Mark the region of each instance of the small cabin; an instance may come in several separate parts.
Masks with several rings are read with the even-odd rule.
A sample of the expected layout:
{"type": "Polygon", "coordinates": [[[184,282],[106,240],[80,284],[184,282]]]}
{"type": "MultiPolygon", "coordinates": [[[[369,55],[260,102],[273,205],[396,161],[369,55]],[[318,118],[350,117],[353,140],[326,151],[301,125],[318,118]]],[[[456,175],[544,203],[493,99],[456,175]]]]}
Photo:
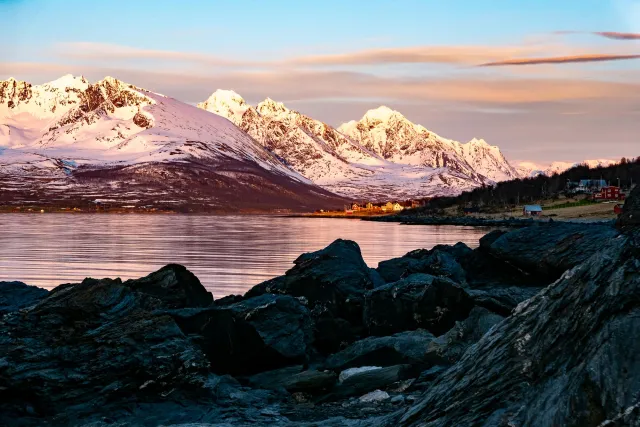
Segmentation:
{"type": "Polygon", "coordinates": [[[396,211],[401,211],[405,208],[399,204],[397,202],[392,205],[392,210],[398,212],[396,211]]]}
{"type": "Polygon", "coordinates": [[[542,207],[539,205],[525,205],[523,208],[523,215],[526,216],[538,216],[542,214],[542,207]]]}

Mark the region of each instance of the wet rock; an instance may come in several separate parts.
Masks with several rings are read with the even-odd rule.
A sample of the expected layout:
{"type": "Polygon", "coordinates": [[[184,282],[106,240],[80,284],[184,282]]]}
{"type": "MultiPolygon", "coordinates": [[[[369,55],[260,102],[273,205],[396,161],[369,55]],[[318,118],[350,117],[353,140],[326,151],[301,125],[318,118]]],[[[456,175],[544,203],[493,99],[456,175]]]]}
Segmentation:
{"type": "Polygon", "coordinates": [[[468,348],[473,344],[480,340],[492,327],[505,318],[484,308],[478,307],[474,307],[469,314],[469,317],[463,321],[456,322],[455,326],[445,334],[438,337],[431,341],[426,352],[426,358],[430,358],[434,360],[441,360],[448,364],[452,364],[459,360],[468,348]]]}
{"type": "Polygon", "coordinates": [[[616,222],[617,227],[623,229],[640,228],[640,185],[636,185],[627,198],[623,207],[623,210],[616,222]]]}
{"type": "Polygon", "coordinates": [[[309,312],[296,298],[284,295],[265,294],[257,297],[245,299],[234,304],[197,310],[183,310],[170,312],[185,333],[198,335],[203,349],[211,362],[211,368],[214,372],[243,375],[274,369],[285,366],[303,363],[307,360],[313,338],[313,327],[309,312]]]}
{"type": "Polygon", "coordinates": [[[640,247],[632,234],[602,241],[599,250],[585,262],[567,271],[560,279],[529,300],[519,305],[512,315],[501,322],[468,350],[460,360],[437,379],[419,403],[400,417],[398,425],[427,425],[431,426],[474,425],[598,426],[617,417],[636,404],[640,389],[640,341],[631,338],[640,332],[640,247]]]}
{"type": "Polygon", "coordinates": [[[508,316],[518,304],[534,296],[542,290],[542,287],[535,287],[527,286],[523,287],[513,286],[504,287],[498,286],[488,286],[481,289],[468,289],[467,292],[473,300],[476,306],[483,307],[504,317],[508,316]]]}
{"type": "Polygon", "coordinates": [[[456,257],[462,258],[467,255],[465,248],[471,251],[465,244],[459,244],[453,247],[439,246],[429,251],[423,250],[412,251],[402,257],[380,262],[377,270],[387,283],[395,282],[412,274],[421,273],[448,277],[459,283],[466,283],[466,273],[462,267],[457,261],[456,257]]]}
{"type": "Polygon", "coordinates": [[[316,394],[331,389],[337,380],[337,375],[333,372],[329,371],[307,370],[302,371],[302,366],[289,367],[273,371],[269,371],[252,376],[249,380],[249,385],[255,388],[275,389],[282,388],[292,393],[303,393],[316,394]]]}
{"type": "Polygon", "coordinates": [[[356,396],[378,389],[382,389],[394,383],[410,378],[416,374],[415,369],[408,365],[396,365],[382,368],[362,370],[346,377],[343,381],[339,382],[330,394],[324,396],[318,401],[326,401],[335,400],[350,396],[356,396]]]}
{"type": "Polygon", "coordinates": [[[0,315],[27,307],[33,305],[43,298],[48,294],[48,291],[42,288],[27,285],[21,282],[13,281],[15,282],[0,282],[0,315]]]}
{"type": "Polygon", "coordinates": [[[348,378],[354,375],[369,371],[375,370],[382,369],[382,367],[376,366],[359,366],[361,367],[350,368],[346,369],[340,373],[339,378],[339,382],[342,383],[348,378]]]}
{"type": "Polygon", "coordinates": [[[339,370],[360,366],[387,366],[403,364],[418,365],[428,364],[429,360],[425,357],[430,343],[435,337],[429,332],[424,330],[416,330],[385,337],[370,337],[357,341],[345,349],[327,358],[325,365],[328,369],[339,370]]]}
{"type": "Polygon", "coordinates": [[[479,239],[479,248],[484,249],[489,249],[492,243],[502,236],[507,233],[507,230],[494,230],[488,233],[479,239]]]}
{"type": "Polygon", "coordinates": [[[7,314],[0,321],[0,415],[11,418],[52,416],[73,407],[76,414],[88,413],[109,402],[121,402],[133,396],[140,402],[158,399],[179,390],[175,395],[198,394],[208,374],[209,362],[202,351],[180,329],[169,315],[156,314],[156,310],[177,304],[175,298],[159,299],[164,297],[164,289],[156,289],[149,283],[139,288],[115,279],[86,279],[82,283],[65,285],[56,288],[34,306],[7,314]]]}
{"type": "Polygon", "coordinates": [[[386,335],[398,332],[423,328],[436,335],[440,335],[452,328],[456,320],[461,320],[467,317],[473,306],[473,302],[471,298],[462,287],[449,279],[423,274],[415,274],[397,282],[389,284],[371,291],[366,294],[364,317],[365,324],[372,335],[386,335]]]}
{"type": "Polygon", "coordinates": [[[509,232],[496,239],[487,249],[490,255],[500,260],[511,264],[533,275],[543,278],[549,282],[557,279],[565,271],[583,262],[602,248],[602,244],[618,234],[615,228],[604,225],[589,225],[555,222],[525,228],[509,232]]]}
{"type": "Polygon", "coordinates": [[[151,295],[163,301],[165,306],[172,308],[191,307],[205,307],[211,304],[213,300],[213,295],[204,288],[197,277],[183,266],[176,264],[170,264],[155,272],[143,278],[134,280],[128,280],[123,284],[135,291],[151,295]]]}
{"type": "Polygon", "coordinates": [[[360,397],[359,400],[362,403],[367,403],[378,402],[386,400],[390,398],[390,396],[387,392],[380,390],[377,390],[370,392],[360,397]]]}
{"type": "MultiPolygon", "coordinates": [[[[248,291],[245,297],[261,295],[266,293],[290,295],[296,297],[304,298],[314,319],[340,319],[349,323],[352,336],[360,335],[362,328],[362,306],[365,292],[382,283],[376,272],[367,266],[362,258],[360,249],[355,242],[338,239],[322,250],[303,254],[294,261],[295,266],[282,276],[260,284],[248,291]]],[[[321,349],[331,351],[337,349],[345,338],[344,333],[335,334],[328,329],[320,327],[316,332],[316,339],[320,344],[321,349]]]]}

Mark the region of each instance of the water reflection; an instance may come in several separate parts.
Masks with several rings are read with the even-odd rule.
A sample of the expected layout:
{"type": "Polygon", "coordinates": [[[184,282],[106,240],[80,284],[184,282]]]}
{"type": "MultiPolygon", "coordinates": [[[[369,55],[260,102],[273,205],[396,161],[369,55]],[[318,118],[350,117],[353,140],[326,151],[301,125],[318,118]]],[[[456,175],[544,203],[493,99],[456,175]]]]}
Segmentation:
{"type": "Polygon", "coordinates": [[[2,223],[0,254],[0,280],[20,280],[30,284],[51,288],[63,283],[80,281],[85,277],[120,277],[124,279],[140,277],[169,263],[182,263],[195,273],[216,298],[232,293],[241,293],[257,283],[283,273],[292,266],[292,261],[301,253],[322,248],[337,238],[352,239],[360,245],[365,261],[374,268],[379,261],[402,255],[415,248],[430,248],[437,244],[451,244],[462,241],[473,247],[477,246],[478,240],[487,230],[470,227],[432,226],[403,226],[391,223],[380,223],[343,219],[293,218],[266,216],[179,216],[32,214],[5,214],[0,216],[2,223]]]}

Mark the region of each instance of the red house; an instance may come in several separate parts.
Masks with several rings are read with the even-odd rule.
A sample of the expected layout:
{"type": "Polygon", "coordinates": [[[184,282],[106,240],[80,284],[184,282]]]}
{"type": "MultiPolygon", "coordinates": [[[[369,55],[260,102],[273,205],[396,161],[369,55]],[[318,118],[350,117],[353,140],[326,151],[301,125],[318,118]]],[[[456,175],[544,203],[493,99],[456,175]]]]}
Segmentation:
{"type": "Polygon", "coordinates": [[[621,192],[619,187],[613,186],[607,186],[602,188],[601,188],[600,192],[594,194],[594,200],[623,200],[624,196],[621,192]]]}

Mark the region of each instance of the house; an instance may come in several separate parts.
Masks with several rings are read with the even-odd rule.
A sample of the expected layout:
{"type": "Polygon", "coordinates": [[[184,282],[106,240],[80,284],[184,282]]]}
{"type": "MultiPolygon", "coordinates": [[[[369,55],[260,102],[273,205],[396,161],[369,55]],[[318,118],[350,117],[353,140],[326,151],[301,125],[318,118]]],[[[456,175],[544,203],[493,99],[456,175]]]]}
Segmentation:
{"type": "Polygon", "coordinates": [[[359,211],[361,209],[359,204],[357,203],[352,203],[351,206],[351,210],[354,211],[359,211]]]}
{"type": "Polygon", "coordinates": [[[625,195],[621,192],[619,187],[613,186],[606,186],[602,188],[601,187],[600,192],[594,194],[594,200],[598,201],[605,200],[623,200],[625,195]]]}
{"type": "Polygon", "coordinates": [[[382,205],[381,209],[385,212],[389,212],[393,211],[393,203],[390,202],[386,202],[388,203],[382,205]]]}
{"type": "Polygon", "coordinates": [[[366,203],[366,209],[368,210],[372,210],[374,209],[374,205],[370,202],[366,203]]]}
{"type": "Polygon", "coordinates": [[[539,216],[542,212],[542,207],[539,205],[525,205],[523,208],[523,215],[526,216],[539,216]]]}
{"type": "Polygon", "coordinates": [[[392,205],[392,210],[395,211],[401,211],[405,208],[399,204],[397,202],[392,205]]]}
{"type": "Polygon", "coordinates": [[[576,189],[577,192],[591,192],[600,190],[602,188],[607,186],[607,182],[602,179],[581,179],[576,189]]]}
{"type": "Polygon", "coordinates": [[[614,207],[614,213],[619,215],[620,214],[622,213],[623,209],[623,204],[616,204],[614,207]]]}

